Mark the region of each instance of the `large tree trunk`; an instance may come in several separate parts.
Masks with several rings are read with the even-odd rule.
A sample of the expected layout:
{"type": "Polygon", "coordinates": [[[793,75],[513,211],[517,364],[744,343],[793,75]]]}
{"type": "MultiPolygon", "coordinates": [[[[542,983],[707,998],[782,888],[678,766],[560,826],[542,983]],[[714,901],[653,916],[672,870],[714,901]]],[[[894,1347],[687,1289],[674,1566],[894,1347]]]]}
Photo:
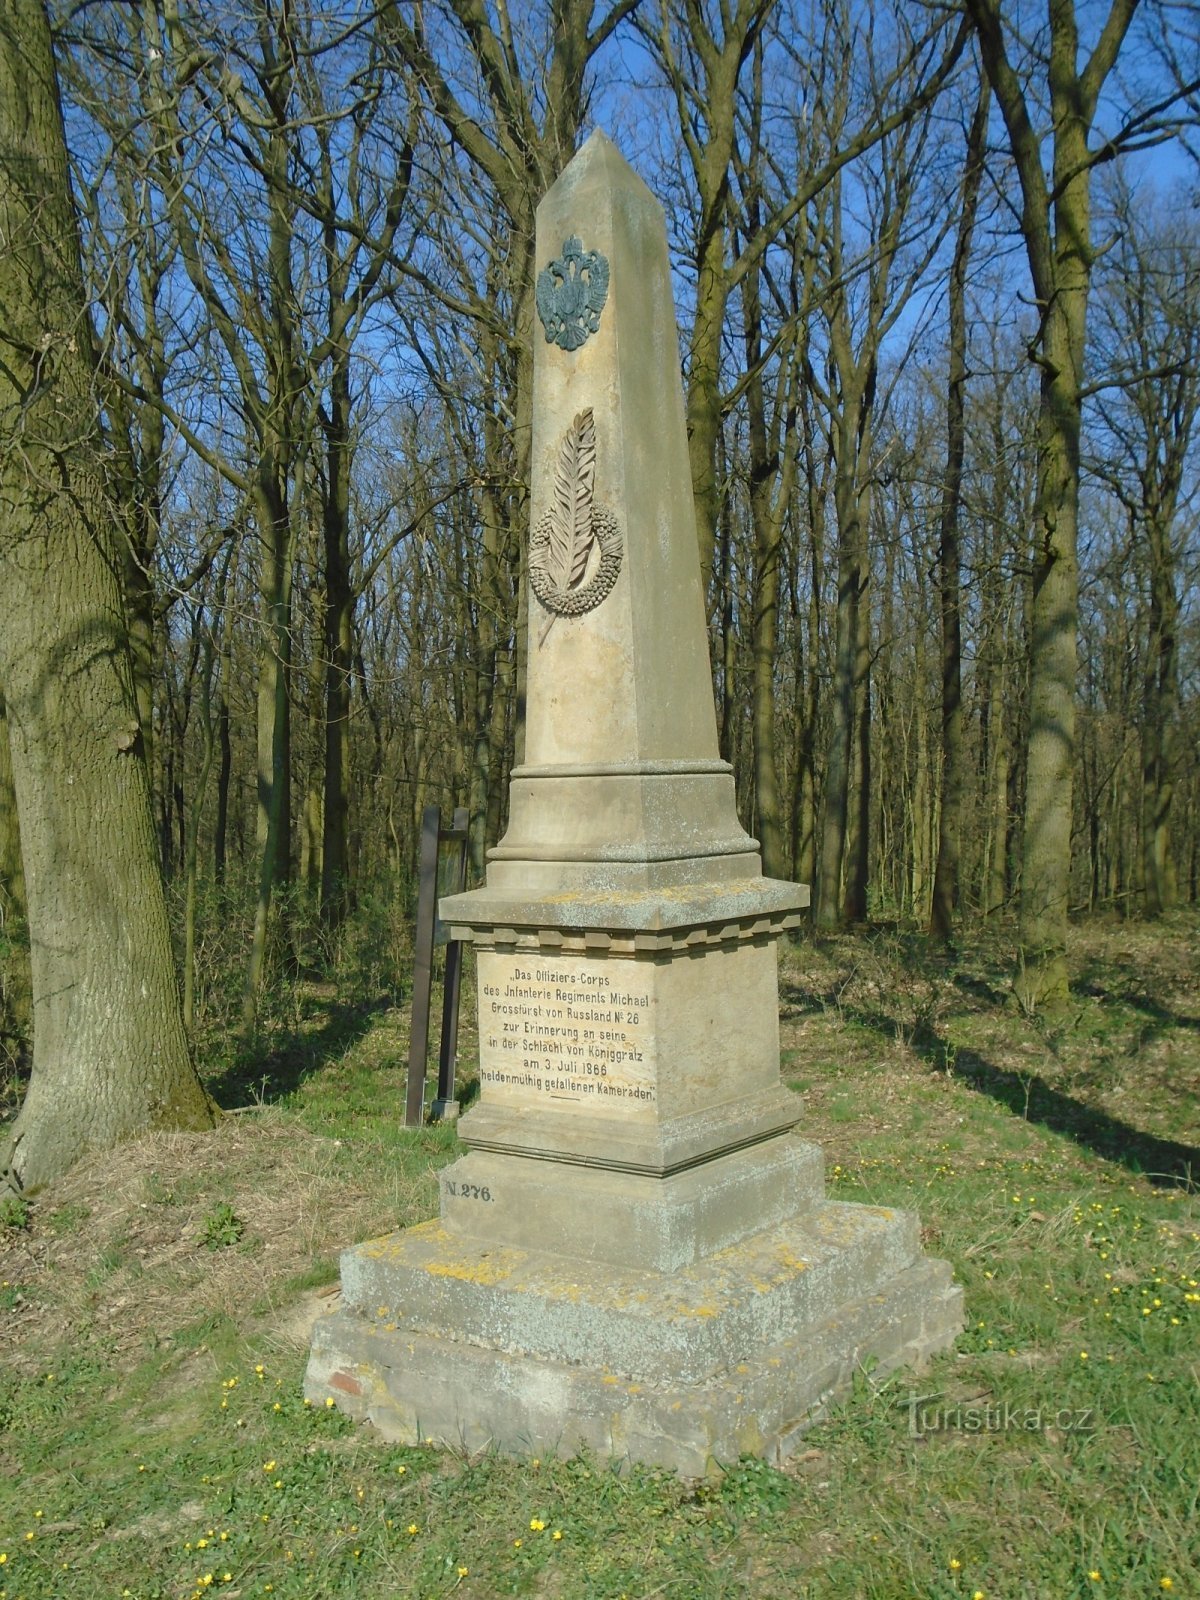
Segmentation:
{"type": "MultiPolygon", "coordinates": [[[[1075,745],[1077,646],[1077,517],[1079,481],[1080,391],[1087,280],[1069,292],[1064,284],[1047,314],[1043,344],[1047,363],[1041,385],[1038,500],[1035,525],[1030,653],[1030,725],[1028,738],[1019,925],[1020,963],[1014,984],[1019,997],[1029,1008],[1065,999],[1068,989],[1066,955],[1075,745]]],[[[1082,219],[1082,236],[1086,238],[1086,194],[1082,219]]]]}
{"type": "Polygon", "coordinates": [[[34,997],[34,1055],[29,1091],[0,1161],[3,1182],[31,1190],[59,1176],[90,1146],[109,1146],[154,1126],[211,1126],[212,1110],[188,1057],[152,831],[145,767],[136,754],[137,720],[111,505],[105,504],[83,289],[48,22],[40,0],[10,0],[0,15],[0,357],[0,670],[9,709],[12,763],[28,898],[34,997]]]}
{"type": "Polygon", "coordinates": [[[9,932],[13,920],[25,921],[25,887],[20,845],[20,835],[9,745],[9,731],[7,709],[2,688],[0,691],[0,931],[9,932]]]}
{"type": "Polygon", "coordinates": [[[1045,59],[1052,137],[1052,172],[1048,182],[1043,144],[1034,132],[1022,77],[1008,57],[999,0],[966,0],[966,9],[979,40],[984,67],[1003,114],[1022,192],[1021,226],[1042,326],[1031,350],[1040,372],[1037,500],[1035,505],[1030,651],[1030,719],[1026,751],[1026,801],[1023,822],[1018,965],[1013,987],[1027,1008],[1066,1001],[1068,990],[1066,955],[1073,802],[1078,589],[1077,546],[1081,419],[1088,293],[1095,254],[1090,231],[1090,131],[1105,80],[1114,67],[1136,9],[1136,0],[1114,0],[1090,56],[1082,52],[1073,0],[1055,0],[1048,6],[1049,52],[1045,59]]]}

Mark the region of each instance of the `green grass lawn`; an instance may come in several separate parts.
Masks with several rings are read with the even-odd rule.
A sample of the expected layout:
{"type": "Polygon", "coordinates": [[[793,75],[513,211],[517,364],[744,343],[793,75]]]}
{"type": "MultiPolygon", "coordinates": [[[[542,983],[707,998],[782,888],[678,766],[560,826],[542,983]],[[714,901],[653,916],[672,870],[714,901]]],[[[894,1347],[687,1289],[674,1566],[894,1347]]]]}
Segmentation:
{"type": "Polygon", "coordinates": [[[160,1137],[88,1162],[0,1229],[0,1600],[190,1600],[201,1595],[299,1597],[741,1597],[1032,1597],[1200,1595],[1200,1205],[1189,1175],[1200,1144],[1200,923],[1182,915],[1160,930],[1129,925],[1079,929],[1072,954],[1078,999],[1052,1022],[1028,1018],[1004,1003],[1004,944],[975,941],[949,962],[894,934],[796,947],[785,955],[780,1008],[784,1077],[805,1095],[807,1134],[824,1146],[831,1194],[919,1210],[929,1251],[949,1257],[966,1292],[968,1329],[926,1373],[862,1378],[783,1471],[742,1460],[700,1484],[583,1459],[524,1461],[391,1446],[300,1395],[310,1317],[331,1300],[341,1245],[433,1214],[437,1170],[458,1148],[449,1129],[402,1130],[405,1013],[298,993],[290,1020],[249,1059],[213,1040],[203,1048],[213,1084],[234,1114],[212,1135],[160,1137]]]}

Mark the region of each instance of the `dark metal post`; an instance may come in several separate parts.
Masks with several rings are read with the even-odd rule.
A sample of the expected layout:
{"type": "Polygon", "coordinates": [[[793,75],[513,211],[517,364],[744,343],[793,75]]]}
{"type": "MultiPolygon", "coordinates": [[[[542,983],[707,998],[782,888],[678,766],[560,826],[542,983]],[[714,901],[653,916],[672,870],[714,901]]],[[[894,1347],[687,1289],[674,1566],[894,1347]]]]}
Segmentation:
{"type": "Polygon", "coordinates": [[[432,974],[432,961],[436,907],[439,827],[440,815],[438,806],[428,806],[423,811],[419,860],[417,925],[415,939],[411,1027],[405,1117],[406,1127],[421,1127],[424,1119],[424,1090],[428,1040],[432,974]]]}
{"type": "MultiPolygon", "coordinates": [[[[455,1094],[455,1075],[457,1051],[462,953],[462,941],[449,940],[446,949],[437,1097],[433,1109],[434,1118],[449,1120],[457,1118],[458,1106],[455,1094]]],[[[441,837],[453,842],[453,870],[448,892],[461,893],[465,888],[466,882],[469,811],[465,808],[456,808],[451,828],[442,832],[441,837]]]]}

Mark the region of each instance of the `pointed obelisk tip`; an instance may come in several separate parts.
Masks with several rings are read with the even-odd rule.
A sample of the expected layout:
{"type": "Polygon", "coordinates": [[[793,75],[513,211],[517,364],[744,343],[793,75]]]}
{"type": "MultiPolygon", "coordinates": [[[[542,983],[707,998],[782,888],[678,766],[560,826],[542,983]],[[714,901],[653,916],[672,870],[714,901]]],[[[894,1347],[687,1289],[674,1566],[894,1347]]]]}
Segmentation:
{"type": "Polygon", "coordinates": [[[561,197],[563,193],[581,189],[585,184],[600,182],[610,187],[632,187],[653,199],[652,192],[611,139],[601,128],[595,128],[544,196],[543,203],[551,196],[561,197]]]}

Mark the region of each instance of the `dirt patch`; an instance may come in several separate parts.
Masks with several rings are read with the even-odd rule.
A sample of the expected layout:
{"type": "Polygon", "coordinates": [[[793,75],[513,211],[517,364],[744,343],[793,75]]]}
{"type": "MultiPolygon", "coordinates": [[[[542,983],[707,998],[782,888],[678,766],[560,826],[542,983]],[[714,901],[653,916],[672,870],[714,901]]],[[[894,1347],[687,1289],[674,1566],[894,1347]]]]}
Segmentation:
{"type": "Polygon", "coordinates": [[[0,1278],[11,1306],[0,1322],[0,1360],[21,1371],[43,1369],[55,1351],[97,1344],[116,1357],[170,1341],[182,1329],[219,1315],[272,1327],[282,1343],[302,1342],[327,1301],[310,1278],[330,1272],[338,1251],[355,1240],[396,1227],[403,1197],[385,1191],[342,1140],[319,1137],[269,1111],[223,1118],[217,1130],[196,1134],[158,1134],[84,1159],[66,1177],[38,1194],[28,1230],[0,1232],[0,1278]],[[223,1218],[232,1242],[209,1248],[223,1218]]]}

